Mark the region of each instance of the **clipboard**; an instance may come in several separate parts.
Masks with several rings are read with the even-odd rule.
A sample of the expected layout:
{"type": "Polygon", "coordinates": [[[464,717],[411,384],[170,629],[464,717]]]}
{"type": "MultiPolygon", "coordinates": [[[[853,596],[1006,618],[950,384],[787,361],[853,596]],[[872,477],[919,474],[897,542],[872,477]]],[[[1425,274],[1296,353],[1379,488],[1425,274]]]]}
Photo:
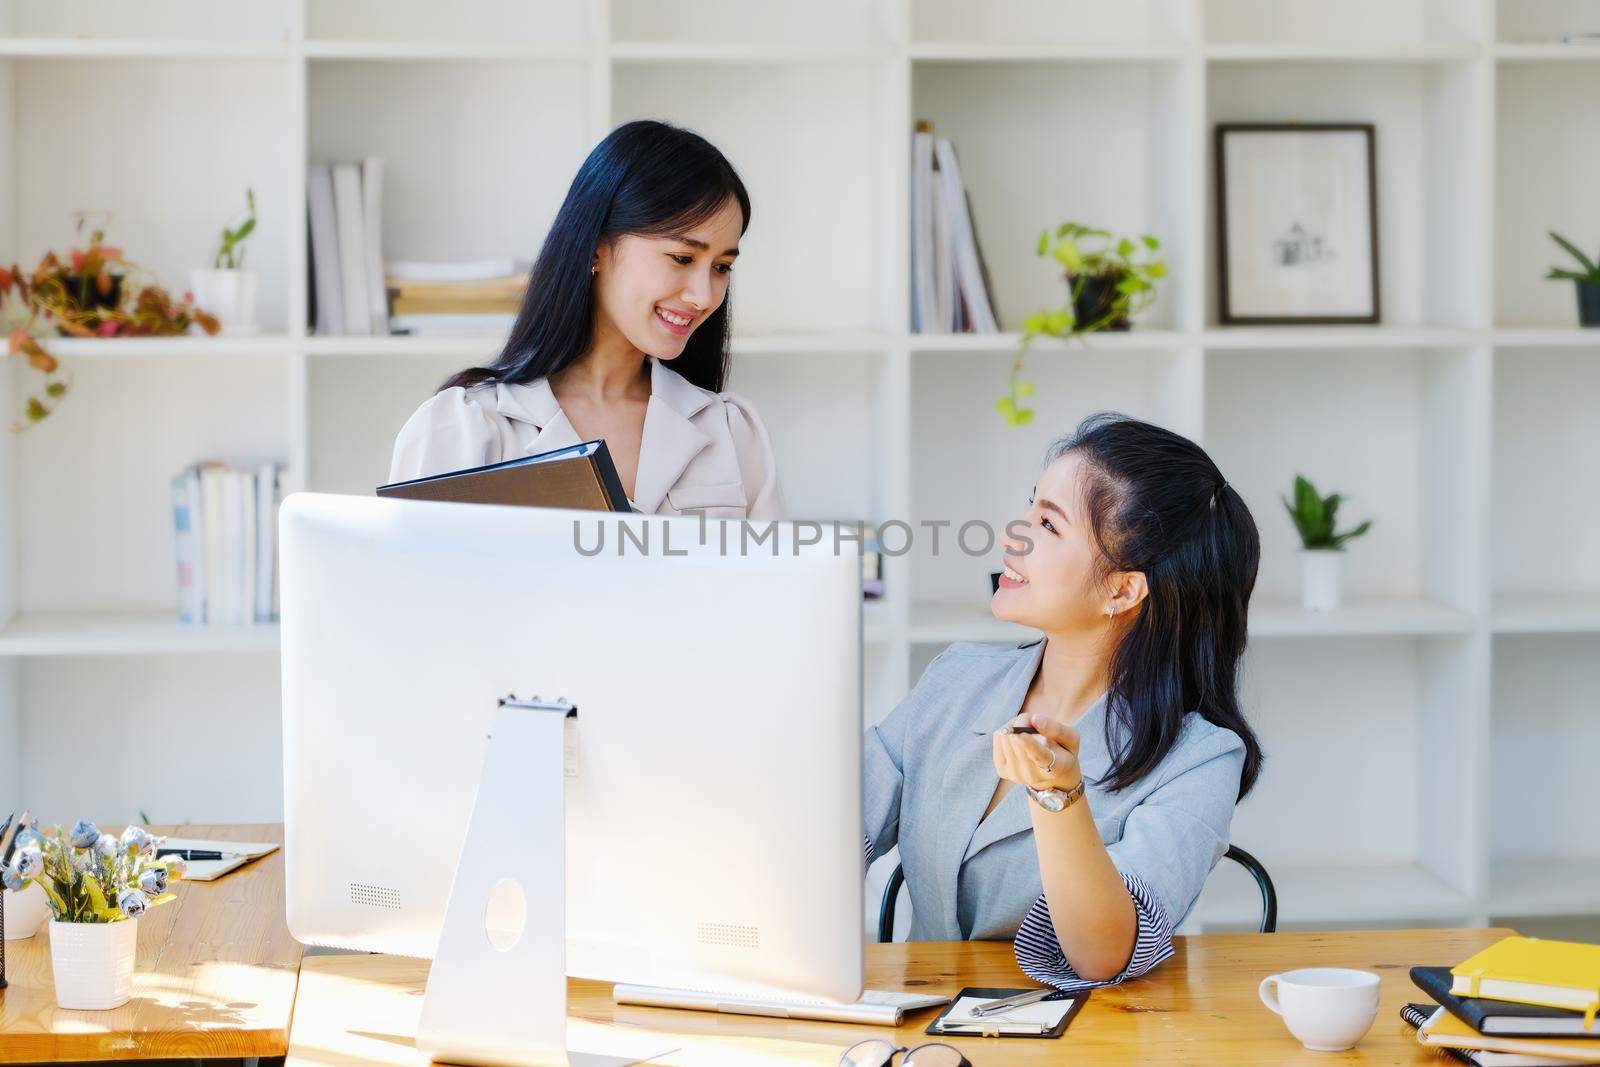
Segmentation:
{"type": "MultiPolygon", "coordinates": [[[[1057,1039],[1061,1037],[1089,997],[1090,991],[1086,989],[1069,993],[1063,992],[1046,998],[1046,1002],[1069,998],[1074,1002],[1052,1030],[1036,1033],[973,1032],[969,1030],[947,1031],[942,1028],[943,1020],[965,996],[990,1000],[1002,998],[1029,991],[1025,989],[970,987],[961,990],[956,994],[943,1012],[929,1023],[924,1032],[928,1035],[950,1038],[992,1038],[1057,1039]]],[[[1003,1017],[997,1016],[995,1021],[999,1022],[1003,1017]]]]}

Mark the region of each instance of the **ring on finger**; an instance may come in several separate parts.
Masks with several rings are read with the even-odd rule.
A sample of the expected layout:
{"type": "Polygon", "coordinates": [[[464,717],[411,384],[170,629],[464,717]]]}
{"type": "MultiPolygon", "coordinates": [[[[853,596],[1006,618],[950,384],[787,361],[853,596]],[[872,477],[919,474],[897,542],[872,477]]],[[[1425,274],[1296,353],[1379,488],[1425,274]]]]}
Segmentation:
{"type": "Polygon", "coordinates": [[[1042,773],[1047,774],[1052,773],[1054,764],[1056,760],[1056,753],[1052,750],[1048,764],[1042,769],[1042,773]]]}

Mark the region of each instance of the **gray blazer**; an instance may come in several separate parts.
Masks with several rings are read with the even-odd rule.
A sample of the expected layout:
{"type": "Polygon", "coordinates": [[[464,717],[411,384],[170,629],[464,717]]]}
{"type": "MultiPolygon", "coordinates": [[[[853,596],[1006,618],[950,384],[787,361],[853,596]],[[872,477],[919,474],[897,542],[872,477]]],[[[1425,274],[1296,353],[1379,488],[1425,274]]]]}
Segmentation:
{"type": "MultiPolygon", "coordinates": [[[[1017,714],[1046,647],[1044,637],[1016,647],[955,643],[932,661],[911,693],[865,737],[863,809],[864,832],[877,856],[898,844],[913,909],[912,940],[1010,939],[1042,892],[1027,796],[1021,788],[1011,790],[987,819],[981,818],[999,781],[992,759],[991,733],[1017,714]]],[[[1085,798],[1118,872],[1137,877],[1153,892],[1174,928],[1188,915],[1212,867],[1225,853],[1244,760],[1244,746],[1238,735],[1189,711],[1174,747],[1152,772],[1118,793],[1097,787],[1111,767],[1103,696],[1076,724],[1081,737],[1079,759],[1087,785],[1085,798]]]]}

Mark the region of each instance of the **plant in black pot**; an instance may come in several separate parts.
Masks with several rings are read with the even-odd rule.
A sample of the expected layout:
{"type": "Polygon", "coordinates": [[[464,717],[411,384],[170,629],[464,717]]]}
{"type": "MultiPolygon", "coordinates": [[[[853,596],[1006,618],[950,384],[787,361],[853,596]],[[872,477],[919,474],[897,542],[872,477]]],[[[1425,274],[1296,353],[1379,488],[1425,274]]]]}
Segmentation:
{"type": "Polygon", "coordinates": [[[1576,260],[1582,270],[1552,266],[1546,275],[1547,279],[1574,281],[1576,285],[1581,325],[1585,327],[1600,327],[1600,265],[1588,257],[1571,242],[1555,232],[1550,230],[1550,237],[1576,260]]]}
{"type": "Polygon", "coordinates": [[[1043,335],[1066,339],[1081,338],[1098,331],[1131,329],[1131,318],[1155,300],[1155,283],[1166,275],[1165,261],[1157,256],[1161,246],[1158,238],[1147,234],[1135,238],[1114,236],[1108,231],[1068,221],[1054,231],[1042,230],[1035,250],[1040,257],[1049,256],[1059,265],[1066,283],[1065,305],[1030,315],[1023,320],[1023,334],[1011,369],[1009,392],[996,401],[996,409],[1013,427],[1030,423],[1035,412],[1020,403],[1034,392],[1034,384],[1019,379],[1026,351],[1035,337],[1043,335]]]}

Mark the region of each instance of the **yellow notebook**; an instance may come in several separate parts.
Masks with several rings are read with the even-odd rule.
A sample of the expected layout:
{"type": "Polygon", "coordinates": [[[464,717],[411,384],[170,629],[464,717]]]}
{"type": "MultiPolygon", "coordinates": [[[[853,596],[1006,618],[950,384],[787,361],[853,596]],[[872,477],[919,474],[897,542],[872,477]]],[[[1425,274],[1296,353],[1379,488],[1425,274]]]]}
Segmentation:
{"type": "Polygon", "coordinates": [[[1515,936],[1505,938],[1452,968],[1452,993],[1459,996],[1503,1000],[1585,1012],[1585,1028],[1593,1029],[1600,1002],[1600,945],[1515,936]]]}
{"type": "Polygon", "coordinates": [[[1536,1058],[1560,1059],[1592,1064],[1600,1057],[1593,1040],[1586,1038],[1519,1038],[1483,1035],[1442,1007],[1417,1032],[1417,1041],[1428,1046],[1501,1053],[1536,1058]]]}

